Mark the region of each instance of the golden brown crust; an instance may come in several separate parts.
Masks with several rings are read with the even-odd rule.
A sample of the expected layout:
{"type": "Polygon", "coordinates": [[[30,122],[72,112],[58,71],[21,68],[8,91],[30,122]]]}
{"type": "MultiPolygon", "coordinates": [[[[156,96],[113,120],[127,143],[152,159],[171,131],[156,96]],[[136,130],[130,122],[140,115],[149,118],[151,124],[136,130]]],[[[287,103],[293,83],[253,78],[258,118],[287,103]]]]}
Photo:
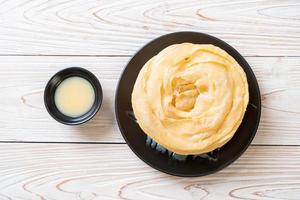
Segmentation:
{"type": "Polygon", "coordinates": [[[169,46],[152,58],[144,65],[137,78],[132,95],[132,104],[135,115],[139,124],[143,131],[161,145],[169,150],[182,155],[207,153],[222,146],[231,139],[239,126],[245,113],[249,98],[248,89],[248,85],[245,73],[239,64],[227,53],[223,50],[213,45],[203,45],[187,43],[182,43],[169,46]]]}

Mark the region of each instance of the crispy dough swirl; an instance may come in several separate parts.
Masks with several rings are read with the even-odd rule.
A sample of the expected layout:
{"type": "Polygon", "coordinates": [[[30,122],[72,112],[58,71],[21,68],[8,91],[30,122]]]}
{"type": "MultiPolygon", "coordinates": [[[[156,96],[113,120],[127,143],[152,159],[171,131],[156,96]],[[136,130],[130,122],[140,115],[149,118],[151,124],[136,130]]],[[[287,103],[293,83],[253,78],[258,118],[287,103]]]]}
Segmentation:
{"type": "Polygon", "coordinates": [[[132,95],[132,104],[134,113],[138,123],[144,132],[165,148],[179,154],[185,155],[206,153],[222,146],[231,139],[242,121],[248,102],[249,97],[248,90],[248,85],[245,73],[241,67],[227,52],[213,45],[204,45],[188,43],[182,43],[169,46],[152,58],[144,65],[139,74],[135,83],[132,95]]]}

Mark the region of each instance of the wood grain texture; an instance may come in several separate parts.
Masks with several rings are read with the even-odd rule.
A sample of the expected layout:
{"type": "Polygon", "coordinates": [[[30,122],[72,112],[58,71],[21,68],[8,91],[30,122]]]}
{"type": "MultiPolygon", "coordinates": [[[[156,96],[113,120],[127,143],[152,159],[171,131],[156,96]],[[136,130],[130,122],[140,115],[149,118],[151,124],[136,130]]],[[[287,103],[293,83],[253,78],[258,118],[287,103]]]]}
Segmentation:
{"type": "MultiPolygon", "coordinates": [[[[0,60],[0,93],[2,98],[0,98],[0,141],[33,141],[56,142],[125,142],[121,136],[116,123],[114,115],[114,96],[118,79],[122,70],[130,58],[128,57],[92,57],[30,56],[7,56],[3,56],[0,60]],[[43,99],[43,89],[50,77],[59,70],[71,66],[82,66],[92,71],[100,80],[103,87],[104,95],[104,100],[102,108],[96,117],[90,122],[83,126],[73,127],[62,125],[53,120],[44,108],[43,99]]],[[[300,95],[299,91],[300,83],[300,73],[299,58],[287,57],[289,58],[279,57],[275,58],[263,57],[248,57],[246,58],[252,67],[257,77],[260,87],[262,95],[262,116],[260,126],[253,144],[284,145],[300,145],[300,103],[300,95]]]]}
{"type": "Polygon", "coordinates": [[[218,199],[249,200],[300,200],[300,61],[300,2],[296,0],[220,0],[216,1],[206,0],[88,0],[20,0],[16,1],[0,0],[0,180],[0,200],[110,200],[115,199],[138,200],[191,200],[195,199],[214,200],[218,199]],[[136,157],[124,142],[118,129],[114,115],[114,95],[121,72],[132,55],[147,42],[161,35],[176,31],[198,31],[214,35],[227,42],[244,55],[256,74],[262,94],[262,116],[260,126],[253,143],[241,158],[225,169],[212,175],[196,178],[182,178],[166,175],[149,167],[136,157]],[[59,124],[47,114],[43,102],[43,89],[50,77],[59,70],[70,66],[80,66],[92,71],[100,80],[103,88],[104,98],[102,108],[95,118],[85,125],[74,127],[59,124]],[[113,143],[111,144],[80,144],[85,143],[113,143]],[[46,142],[54,142],[60,144],[50,144],[46,142]]]}
{"type": "Polygon", "coordinates": [[[298,200],[300,195],[300,147],[250,147],[242,157],[229,167],[215,174],[197,178],[182,178],[170,176],[152,169],[137,158],[125,144],[115,145],[96,144],[92,145],[70,144],[1,144],[0,149],[2,153],[0,164],[0,199],[7,200],[11,199],[16,200],[27,199],[36,200],[77,199],[81,200],[114,199],[146,200],[150,199],[177,200],[187,200],[241,199],[248,200],[252,199],[275,200],[281,199],[298,200]]]}
{"type": "Polygon", "coordinates": [[[31,55],[35,54],[42,55],[131,55],[148,41],[163,34],[176,31],[198,31],[207,33],[217,36],[232,45],[244,55],[253,56],[300,56],[300,5],[298,0],[275,1],[255,0],[235,1],[229,0],[214,1],[208,0],[193,0],[189,1],[175,0],[148,0],[144,1],[134,0],[92,0],[88,1],[84,0],[58,0],[54,1],[42,0],[20,0],[16,1],[2,0],[0,4],[0,54],[5,55],[13,54],[18,55],[31,55]]]}

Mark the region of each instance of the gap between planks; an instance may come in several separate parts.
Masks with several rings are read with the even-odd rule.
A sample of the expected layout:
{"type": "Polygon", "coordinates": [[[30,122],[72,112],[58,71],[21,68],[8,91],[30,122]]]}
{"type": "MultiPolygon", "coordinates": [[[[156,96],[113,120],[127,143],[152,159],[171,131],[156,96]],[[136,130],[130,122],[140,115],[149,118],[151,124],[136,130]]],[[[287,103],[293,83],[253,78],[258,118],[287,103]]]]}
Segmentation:
{"type": "MultiPolygon", "coordinates": [[[[130,55],[132,54],[119,54],[121,55],[115,54],[91,54],[74,55],[70,54],[63,55],[55,54],[0,54],[0,57],[126,57],[124,58],[131,57],[132,57],[136,54],[130,55]]],[[[277,55],[273,56],[265,55],[267,56],[261,55],[250,55],[252,56],[247,55],[242,57],[249,58],[257,57],[260,58],[299,58],[300,56],[279,56],[277,55]]],[[[138,52],[137,50],[136,52],[138,52]]]]}
{"type": "MultiPolygon", "coordinates": [[[[113,145],[128,144],[125,142],[62,142],[56,141],[58,142],[52,141],[16,141],[0,141],[0,144],[20,144],[98,144],[105,145],[105,144],[109,145],[113,145]]],[[[285,145],[277,144],[250,144],[250,146],[257,147],[255,146],[268,147],[282,147],[286,146],[293,147],[300,147],[300,145],[289,144],[285,145]]]]}

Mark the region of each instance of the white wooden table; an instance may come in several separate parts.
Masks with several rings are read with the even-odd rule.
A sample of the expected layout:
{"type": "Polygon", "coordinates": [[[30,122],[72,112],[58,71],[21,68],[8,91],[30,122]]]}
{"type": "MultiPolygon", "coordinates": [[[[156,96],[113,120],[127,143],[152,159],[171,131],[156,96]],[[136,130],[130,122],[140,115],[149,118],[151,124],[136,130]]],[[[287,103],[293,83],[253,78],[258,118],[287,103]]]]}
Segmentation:
{"type": "Polygon", "coordinates": [[[251,0],[241,1],[224,0],[220,1],[202,0],[148,0],[88,0],[0,0],[0,152],[0,200],[54,200],[129,199],[144,200],[148,199],[179,200],[202,199],[267,199],[300,199],[300,0],[251,0]],[[114,94],[120,74],[129,59],[139,48],[152,39],[166,33],[187,30],[203,32],[219,37],[233,46],[244,56],[253,69],[258,79],[262,95],[262,117],[258,132],[251,146],[242,157],[229,167],[213,175],[195,178],[182,178],[166,175],[151,168],[138,159],[131,151],[125,143],[119,132],[114,115],[114,94]],[[73,66],[80,66],[92,71],[101,81],[104,92],[104,101],[101,110],[93,120],[83,126],[71,127],[59,124],[48,115],[43,103],[43,90],[46,83],[53,74],[59,70],[73,66]]]}

